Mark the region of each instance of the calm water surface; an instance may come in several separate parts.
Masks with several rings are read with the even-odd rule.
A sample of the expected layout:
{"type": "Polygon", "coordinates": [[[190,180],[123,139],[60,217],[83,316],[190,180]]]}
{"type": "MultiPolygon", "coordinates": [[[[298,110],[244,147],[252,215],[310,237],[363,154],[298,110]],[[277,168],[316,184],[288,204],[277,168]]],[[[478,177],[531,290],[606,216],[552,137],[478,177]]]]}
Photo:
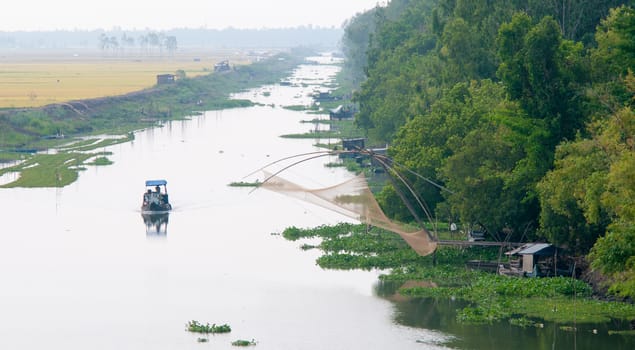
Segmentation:
{"type": "MultiPolygon", "coordinates": [[[[453,302],[416,301],[396,302],[389,299],[392,292],[377,283],[378,272],[324,271],[314,264],[319,252],[299,250],[299,243],[286,241],[277,234],[288,226],[311,227],[349,220],[341,215],[267,191],[227,186],[271,161],[295,154],[314,151],[315,140],[288,140],[278,135],[313,130],[315,125],[299,122],[315,116],[283,109],[283,105],[309,104],[308,94],[320,84],[331,79],[338,67],[327,65],[305,65],[296,71],[290,81],[305,85],[264,87],[238,95],[261,103],[265,106],[206,113],[202,116],[138,132],[133,142],[109,147],[114,165],[88,168],[74,184],[60,189],[0,189],[0,349],[232,349],[231,342],[238,339],[259,341],[256,349],[435,349],[453,348],[476,349],[503,348],[532,349],[559,344],[571,348],[572,341],[563,343],[551,329],[542,341],[536,331],[502,326],[498,328],[457,326],[454,311],[459,306],[453,302]],[[139,210],[145,179],[166,178],[174,210],[158,230],[146,226],[139,210]],[[231,325],[232,333],[209,337],[209,343],[197,343],[198,336],[184,331],[188,320],[231,325]]],[[[335,184],[351,176],[341,169],[324,168],[323,164],[334,160],[326,158],[290,169],[285,175],[308,186],[320,187],[335,184]]]]}
{"type": "MultiPolygon", "coordinates": [[[[60,189],[0,189],[0,211],[3,215],[0,236],[0,349],[230,349],[233,339],[258,340],[257,349],[353,349],[422,348],[419,339],[434,344],[445,337],[442,333],[393,324],[391,303],[372,294],[377,273],[324,271],[315,265],[316,252],[305,252],[276,234],[289,226],[308,227],[345,221],[345,217],[271,192],[226,186],[273,160],[298,153],[314,151],[313,140],[285,140],[278,135],[312,130],[315,125],[299,123],[314,116],[282,109],[280,105],[309,104],[308,92],[336,72],[337,67],[308,65],[297,70],[293,81],[304,80],[308,87],[269,86],[243,95],[268,106],[205,113],[188,121],[167,123],[164,127],[137,132],[135,141],[107,148],[115,164],[104,167],[89,167],[74,184],[60,189]],[[166,178],[174,210],[169,216],[166,235],[148,234],[139,209],[145,179],[166,178]],[[188,320],[231,325],[232,333],[210,337],[208,344],[197,343],[198,336],[184,331],[188,320]]],[[[323,186],[349,177],[344,171],[324,168],[325,159],[290,170],[289,176],[306,180],[308,185],[323,186]]]]}

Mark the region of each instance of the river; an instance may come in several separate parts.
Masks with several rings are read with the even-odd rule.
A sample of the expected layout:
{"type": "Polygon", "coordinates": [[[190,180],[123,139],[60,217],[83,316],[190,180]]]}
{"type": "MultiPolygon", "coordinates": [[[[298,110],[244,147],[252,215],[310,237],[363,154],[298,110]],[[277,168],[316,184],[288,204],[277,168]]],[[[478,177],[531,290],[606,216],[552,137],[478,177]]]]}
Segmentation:
{"type": "MultiPolygon", "coordinates": [[[[288,226],[307,227],[350,221],[341,215],[269,191],[227,186],[267,163],[295,154],[316,151],[315,140],[283,139],[278,135],[311,131],[316,125],[300,122],[315,118],[305,112],[282,109],[283,105],[309,104],[309,92],[334,78],[336,65],[301,65],[290,79],[292,86],[267,86],[236,95],[262,104],[255,107],[208,112],[185,121],[175,121],[137,132],[134,141],[107,147],[114,165],[87,168],[75,183],[60,189],[0,189],[1,230],[0,235],[0,349],[232,349],[234,339],[256,340],[258,349],[479,349],[502,348],[532,349],[559,344],[571,349],[573,337],[550,328],[525,330],[507,325],[489,326],[462,326],[454,320],[457,302],[395,301],[388,297],[391,292],[377,282],[378,271],[333,271],[320,269],[314,262],[320,252],[299,250],[300,243],[286,241],[278,234],[288,226]],[[162,226],[146,225],[139,210],[145,179],[167,178],[168,190],[174,209],[162,226]],[[207,337],[185,331],[187,321],[231,326],[232,332],[207,337]]],[[[288,169],[288,175],[316,187],[327,186],[351,177],[344,169],[323,167],[333,159],[323,158],[288,169]]],[[[616,341],[612,349],[624,346],[623,341],[616,341]]]]}

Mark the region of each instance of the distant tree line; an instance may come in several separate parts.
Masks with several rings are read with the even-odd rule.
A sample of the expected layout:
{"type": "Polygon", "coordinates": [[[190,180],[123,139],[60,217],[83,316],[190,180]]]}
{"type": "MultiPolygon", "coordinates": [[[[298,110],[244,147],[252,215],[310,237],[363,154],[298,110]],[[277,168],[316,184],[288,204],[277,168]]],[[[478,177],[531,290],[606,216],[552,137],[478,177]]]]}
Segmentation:
{"type": "Polygon", "coordinates": [[[124,54],[129,51],[136,48],[140,53],[145,54],[156,52],[163,54],[165,50],[170,54],[174,54],[178,48],[176,36],[168,35],[162,32],[147,32],[149,33],[139,35],[136,39],[132,36],[124,32],[119,38],[114,35],[108,35],[105,33],[101,33],[99,37],[99,47],[102,52],[109,52],[117,54],[124,54]]]}
{"type": "Polygon", "coordinates": [[[289,28],[238,29],[234,28],[217,29],[197,28],[181,28],[162,31],[142,30],[124,30],[120,28],[114,28],[110,30],[95,30],[85,31],[77,30],[0,32],[0,49],[58,49],[65,48],[103,50],[107,52],[127,51],[133,48],[141,52],[144,47],[148,51],[160,51],[163,44],[163,50],[168,50],[166,42],[162,42],[160,36],[178,38],[178,48],[275,48],[306,47],[330,49],[336,48],[342,36],[343,29],[311,26],[301,26],[289,28]]]}
{"type": "MultiPolygon", "coordinates": [[[[493,238],[516,241],[546,240],[587,258],[595,272],[603,273],[610,281],[611,292],[635,298],[635,83],[635,12],[632,0],[391,0],[386,7],[379,7],[355,17],[346,26],[342,42],[348,59],[345,69],[359,84],[354,98],[359,104],[356,123],[374,144],[389,144],[389,156],[427,178],[406,175],[438,220],[461,222],[466,227],[483,226],[493,238]],[[429,179],[449,191],[430,185],[429,179]]],[[[378,196],[382,206],[391,216],[404,220],[412,219],[393,188],[387,185],[378,196]]]]}

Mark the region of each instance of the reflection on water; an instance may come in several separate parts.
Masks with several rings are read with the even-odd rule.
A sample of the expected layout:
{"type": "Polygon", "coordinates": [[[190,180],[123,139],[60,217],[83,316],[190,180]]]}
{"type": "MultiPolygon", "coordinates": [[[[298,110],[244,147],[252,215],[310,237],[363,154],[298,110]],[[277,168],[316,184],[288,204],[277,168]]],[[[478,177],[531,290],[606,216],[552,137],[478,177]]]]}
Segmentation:
{"type": "Polygon", "coordinates": [[[143,213],[141,215],[146,228],[146,233],[147,237],[165,237],[167,234],[167,230],[169,215],[169,213],[159,213],[155,214],[143,213]]]}
{"type": "Polygon", "coordinates": [[[452,335],[444,345],[459,349],[508,349],[523,350],[546,349],[573,349],[582,350],[609,349],[626,350],[635,349],[635,341],[634,337],[616,335],[609,335],[609,330],[630,329],[627,322],[615,321],[610,324],[590,324],[576,325],[577,332],[563,329],[559,325],[552,323],[542,323],[538,326],[523,327],[513,326],[506,321],[483,325],[474,325],[459,323],[456,318],[458,310],[468,306],[466,302],[459,300],[424,298],[407,298],[399,295],[398,290],[403,285],[395,282],[380,282],[374,286],[377,296],[393,301],[395,322],[406,326],[432,330],[438,330],[452,335]]]}
{"type": "Polygon", "coordinates": [[[8,172],[0,176],[0,185],[5,185],[14,182],[18,180],[20,176],[20,173],[16,172],[8,172]]]}

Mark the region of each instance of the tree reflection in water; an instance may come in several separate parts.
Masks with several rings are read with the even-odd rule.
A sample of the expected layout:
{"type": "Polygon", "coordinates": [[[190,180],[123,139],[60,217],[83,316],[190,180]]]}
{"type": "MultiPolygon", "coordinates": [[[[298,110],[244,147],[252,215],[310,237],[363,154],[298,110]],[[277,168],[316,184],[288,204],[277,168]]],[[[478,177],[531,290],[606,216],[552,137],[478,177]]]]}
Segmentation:
{"type": "MultiPolygon", "coordinates": [[[[462,300],[441,298],[410,298],[400,295],[398,289],[404,285],[398,282],[387,282],[381,281],[376,284],[374,289],[377,296],[391,301],[394,306],[394,312],[393,319],[395,323],[409,327],[440,331],[451,336],[443,345],[458,349],[508,349],[523,350],[546,349],[574,349],[578,350],[587,349],[635,349],[635,337],[629,336],[609,335],[609,329],[629,329],[628,322],[615,320],[608,324],[577,324],[575,332],[570,330],[565,326],[573,326],[535,320],[540,326],[533,326],[523,327],[512,325],[507,321],[495,322],[484,324],[469,324],[457,322],[457,312],[470,304],[462,300]]],[[[415,282],[421,286],[426,283],[433,285],[429,282],[415,282]]],[[[413,287],[406,282],[405,287],[413,287]]]]}

